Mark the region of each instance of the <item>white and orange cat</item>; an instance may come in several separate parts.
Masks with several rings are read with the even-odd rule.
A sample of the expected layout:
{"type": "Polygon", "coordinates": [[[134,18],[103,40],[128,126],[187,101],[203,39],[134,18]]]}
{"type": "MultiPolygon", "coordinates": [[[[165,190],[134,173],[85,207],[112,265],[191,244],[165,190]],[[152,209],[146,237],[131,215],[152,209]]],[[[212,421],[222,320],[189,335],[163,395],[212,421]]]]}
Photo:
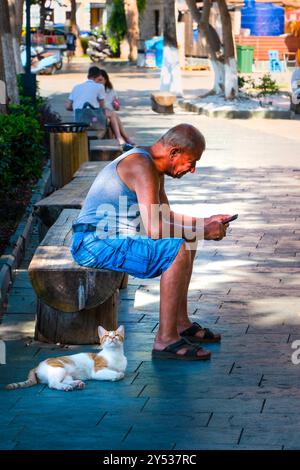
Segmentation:
{"type": "Polygon", "coordinates": [[[42,362],[35,368],[30,371],[26,381],[17,383],[12,383],[6,386],[7,389],[12,390],[17,388],[30,387],[39,383],[46,384],[51,388],[59,390],[70,391],[77,389],[82,389],[85,385],[84,380],[94,379],[95,380],[106,380],[115,381],[123,378],[127,364],[127,360],[124,354],[124,350],[123,346],[124,340],[124,327],[120,326],[116,331],[107,331],[102,326],[98,326],[98,332],[102,349],[99,353],[82,353],[61,357],[49,358],[42,362]]]}

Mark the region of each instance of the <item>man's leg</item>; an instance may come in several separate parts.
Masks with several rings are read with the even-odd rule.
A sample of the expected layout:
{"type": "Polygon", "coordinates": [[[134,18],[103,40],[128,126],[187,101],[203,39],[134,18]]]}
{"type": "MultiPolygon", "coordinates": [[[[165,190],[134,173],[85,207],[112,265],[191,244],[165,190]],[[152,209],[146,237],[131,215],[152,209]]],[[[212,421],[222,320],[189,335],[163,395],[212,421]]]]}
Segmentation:
{"type": "Polygon", "coordinates": [[[193,269],[193,265],[196,253],[196,250],[189,250],[191,261],[189,268],[189,270],[186,277],[186,281],[187,283],[184,290],[184,294],[182,295],[181,302],[179,306],[177,327],[178,333],[191,326],[192,322],[189,320],[188,315],[188,291],[191,278],[193,269]]]}
{"type": "MultiPolygon", "coordinates": [[[[190,250],[188,250],[185,243],[183,243],[173,263],[161,276],[160,289],[160,322],[154,345],[154,350],[161,350],[181,339],[178,333],[177,325],[179,320],[180,310],[185,298],[187,300],[187,291],[192,270],[192,255],[190,250]]],[[[183,347],[177,351],[177,355],[185,354],[187,348],[183,347]]],[[[207,354],[204,350],[197,351],[198,356],[204,356],[207,354]]]]}
{"type": "MultiPolygon", "coordinates": [[[[191,257],[191,263],[190,268],[191,268],[187,277],[187,286],[185,290],[185,294],[182,298],[182,301],[179,309],[177,329],[179,334],[185,330],[192,326],[192,323],[188,316],[188,291],[191,278],[193,269],[193,265],[197,250],[198,249],[194,250],[190,249],[191,257]]],[[[194,336],[200,339],[204,337],[206,333],[204,329],[201,329],[194,334],[194,336]]],[[[215,338],[221,337],[218,333],[214,334],[215,338]]]]}

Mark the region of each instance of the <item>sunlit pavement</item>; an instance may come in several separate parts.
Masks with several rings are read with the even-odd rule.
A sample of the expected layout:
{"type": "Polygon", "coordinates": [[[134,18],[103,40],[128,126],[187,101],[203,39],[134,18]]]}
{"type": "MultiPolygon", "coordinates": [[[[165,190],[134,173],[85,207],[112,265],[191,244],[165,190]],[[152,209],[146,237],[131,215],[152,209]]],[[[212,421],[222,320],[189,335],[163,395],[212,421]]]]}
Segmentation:
{"type": "MultiPolygon", "coordinates": [[[[158,323],[159,280],[146,281],[131,278],[128,289],[122,291],[119,317],[126,329],[125,346],[129,364],[125,379],[119,383],[89,382],[85,390],[67,394],[40,386],[12,392],[1,391],[0,448],[17,449],[300,449],[299,379],[300,365],[293,364],[298,357],[292,343],[300,338],[300,303],[299,298],[300,276],[300,122],[282,120],[235,120],[211,119],[187,113],[179,109],[171,116],[158,115],[151,111],[149,95],[159,87],[158,71],[115,66],[110,66],[111,79],[123,103],[121,116],[130,133],[140,145],[148,145],[170,127],[184,121],[198,127],[206,137],[207,147],[195,174],[187,175],[179,181],[167,180],[167,191],[176,210],[205,216],[215,213],[239,213],[239,219],[232,223],[226,239],[219,242],[207,242],[199,248],[191,284],[189,310],[193,319],[223,334],[222,344],[211,346],[212,360],[204,363],[151,360],[152,342],[158,323]]],[[[33,334],[35,298],[27,276],[26,267],[37,240],[33,236],[32,243],[12,289],[3,330],[7,341],[7,366],[1,366],[1,383],[23,379],[30,368],[48,356],[89,349],[85,347],[70,347],[66,350],[60,347],[31,342],[27,339],[33,334]]],[[[84,79],[89,63],[71,64],[70,73],[40,77],[41,93],[50,96],[55,109],[63,111],[63,102],[73,85],[84,79]]],[[[209,72],[184,72],[184,88],[190,97],[209,89],[211,76],[209,72]]],[[[62,117],[70,119],[66,111],[62,117]]]]}

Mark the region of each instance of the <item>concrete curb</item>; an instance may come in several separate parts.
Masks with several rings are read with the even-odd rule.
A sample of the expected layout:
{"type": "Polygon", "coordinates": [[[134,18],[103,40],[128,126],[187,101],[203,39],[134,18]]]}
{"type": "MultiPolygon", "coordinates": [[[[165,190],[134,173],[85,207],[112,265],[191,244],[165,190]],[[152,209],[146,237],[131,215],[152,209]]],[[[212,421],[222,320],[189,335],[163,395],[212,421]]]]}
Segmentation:
{"type": "Polygon", "coordinates": [[[50,192],[51,183],[50,172],[50,162],[48,162],[44,168],[41,178],[38,181],[35,187],[30,201],[14,234],[10,237],[9,244],[0,258],[0,311],[2,310],[6,299],[9,288],[14,278],[14,271],[20,264],[24,256],[28,240],[30,236],[34,220],[33,211],[34,204],[35,204],[46,195],[50,192]]]}
{"type": "Polygon", "coordinates": [[[268,119],[293,119],[293,114],[289,109],[288,111],[282,110],[272,110],[268,109],[254,110],[225,110],[219,109],[209,110],[204,107],[198,102],[194,101],[182,100],[178,100],[178,105],[186,111],[193,112],[204,115],[208,117],[216,118],[239,119],[263,118],[268,119]]]}

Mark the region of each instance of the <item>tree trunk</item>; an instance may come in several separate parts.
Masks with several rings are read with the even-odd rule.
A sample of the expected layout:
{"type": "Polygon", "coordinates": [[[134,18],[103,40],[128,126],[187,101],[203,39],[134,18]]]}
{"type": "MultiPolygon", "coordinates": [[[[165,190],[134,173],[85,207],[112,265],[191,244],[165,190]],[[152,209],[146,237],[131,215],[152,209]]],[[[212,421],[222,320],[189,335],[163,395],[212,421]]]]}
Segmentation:
{"type": "Polygon", "coordinates": [[[237,69],[235,54],[234,40],[233,39],[231,18],[225,0],[217,0],[218,7],[219,9],[222,27],[224,50],[224,66],[225,70],[224,77],[224,90],[226,99],[234,99],[238,94],[237,69]]]}
{"type": "Polygon", "coordinates": [[[138,44],[140,35],[139,28],[139,14],[136,0],[124,0],[124,7],[126,19],[127,29],[127,36],[129,44],[129,60],[135,62],[137,61],[138,51],[138,44]]]}
{"type": "Polygon", "coordinates": [[[234,45],[232,33],[231,20],[225,0],[217,0],[221,19],[224,45],[222,45],[219,37],[216,31],[209,23],[209,17],[211,6],[211,0],[204,0],[202,16],[198,10],[195,0],[185,0],[191,12],[193,19],[198,23],[198,27],[201,37],[202,44],[207,47],[209,56],[214,74],[214,84],[210,94],[216,94],[225,93],[226,99],[234,99],[237,95],[237,71],[234,50],[234,45]]]}
{"type": "Polygon", "coordinates": [[[15,5],[16,21],[15,19],[16,36],[18,39],[20,44],[21,41],[21,39],[23,20],[23,12],[24,0],[14,0],[15,5]]]}
{"type": "Polygon", "coordinates": [[[2,47],[1,40],[0,42],[0,88],[1,86],[0,95],[1,96],[0,103],[0,114],[7,114],[7,91],[5,79],[4,70],[4,61],[2,47]]]}
{"type": "Polygon", "coordinates": [[[22,67],[20,57],[20,46],[22,25],[23,11],[23,0],[8,0],[10,21],[11,30],[13,45],[13,49],[16,71],[16,73],[19,74],[22,72],[22,67]]]}
{"type": "Polygon", "coordinates": [[[76,0],[70,0],[71,2],[71,17],[70,19],[72,31],[76,36],[77,37],[75,54],[78,58],[79,57],[83,55],[83,51],[80,40],[79,31],[76,20],[76,0]]]}
{"type": "Polygon", "coordinates": [[[44,34],[45,30],[45,25],[46,15],[45,4],[46,0],[40,0],[40,29],[43,34],[44,34]]]}
{"type": "Polygon", "coordinates": [[[186,0],[188,7],[195,22],[197,22],[202,46],[208,50],[208,56],[211,62],[211,65],[214,72],[214,84],[210,94],[220,94],[223,90],[223,78],[224,74],[223,70],[224,68],[218,57],[221,57],[221,45],[219,37],[215,30],[211,26],[209,23],[209,17],[211,6],[210,0],[204,0],[202,16],[198,9],[195,0],[186,0]]]}
{"type": "Polygon", "coordinates": [[[15,103],[19,102],[18,88],[17,83],[15,62],[13,48],[13,42],[10,25],[8,0],[1,0],[0,5],[0,47],[1,51],[0,55],[2,63],[0,65],[0,70],[2,69],[3,78],[7,88],[7,93],[9,101],[15,103]]]}
{"type": "Polygon", "coordinates": [[[167,91],[175,94],[178,96],[182,96],[182,89],[181,74],[177,42],[176,33],[176,28],[175,7],[174,0],[164,0],[164,23],[163,34],[164,40],[163,61],[160,78],[160,91],[167,91]]]}

